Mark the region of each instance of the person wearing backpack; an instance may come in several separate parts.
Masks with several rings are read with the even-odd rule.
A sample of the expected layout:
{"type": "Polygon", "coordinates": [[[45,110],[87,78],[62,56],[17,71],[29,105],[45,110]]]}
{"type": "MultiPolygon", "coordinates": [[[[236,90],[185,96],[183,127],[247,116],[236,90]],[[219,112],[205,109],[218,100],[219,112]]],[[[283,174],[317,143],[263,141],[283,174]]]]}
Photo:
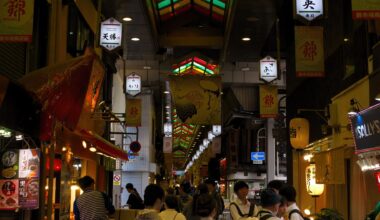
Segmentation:
{"type": "Polygon", "coordinates": [[[208,178],[210,179],[205,180],[205,185],[206,183],[210,194],[214,199],[216,201],[217,211],[216,219],[218,219],[219,216],[222,215],[225,207],[224,208],[224,203],[223,199],[217,190],[217,183],[215,180],[208,178]]]}
{"type": "Polygon", "coordinates": [[[260,220],[280,220],[279,216],[278,218],[277,216],[281,202],[281,196],[280,196],[272,189],[266,189],[261,192],[261,201],[262,209],[258,212],[257,217],[260,220]]]}
{"type": "Polygon", "coordinates": [[[126,188],[128,192],[129,193],[130,193],[127,203],[130,209],[144,209],[144,203],[142,199],[137,191],[134,187],[132,183],[128,183],[127,185],[126,183],[126,188]]]}
{"type": "Polygon", "coordinates": [[[235,193],[237,197],[234,201],[230,203],[230,207],[229,207],[232,220],[256,220],[255,216],[256,216],[258,212],[258,208],[253,204],[250,203],[247,198],[249,188],[247,184],[243,181],[239,181],[235,183],[234,188],[234,193],[235,193]]]}
{"type": "Polygon", "coordinates": [[[299,208],[296,203],[296,191],[294,187],[292,186],[284,186],[280,191],[280,195],[284,197],[287,205],[287,212],[288,220],[303,220],[305,219],[302,214],[299,208]]]}
{"type": "Polygon", "coordinates": [[[167,195],[164,202],[165,210],[161,212],[160,212],[159,216],[164,220],[186,220],[186,218],[183,214],[179,212],[179,202],[177,197],[173,195],[167,195]]]}

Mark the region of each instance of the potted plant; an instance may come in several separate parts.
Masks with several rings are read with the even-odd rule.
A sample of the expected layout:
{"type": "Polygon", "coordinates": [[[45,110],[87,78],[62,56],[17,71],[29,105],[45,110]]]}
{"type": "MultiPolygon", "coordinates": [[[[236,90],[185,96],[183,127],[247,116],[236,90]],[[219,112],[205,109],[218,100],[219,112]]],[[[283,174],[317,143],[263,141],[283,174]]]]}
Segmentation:
{"type": "Polygon", "coordinates": [[[343,216],[336,210],[334,209],[324,208],[322,209],[321,209],[320,213],[316,213],[315,216],[316,216],[316,220],[344,220],[343,216]]]}

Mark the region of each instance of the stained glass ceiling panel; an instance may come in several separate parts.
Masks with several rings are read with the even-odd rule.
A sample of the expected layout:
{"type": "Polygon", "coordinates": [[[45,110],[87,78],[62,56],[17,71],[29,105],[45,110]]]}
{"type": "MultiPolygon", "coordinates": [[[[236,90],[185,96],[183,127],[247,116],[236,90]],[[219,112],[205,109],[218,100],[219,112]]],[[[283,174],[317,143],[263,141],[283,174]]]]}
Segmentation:
{"type": "Polygon", "coordinates": [[[215,75],[219,73],[218,70],[218,66],[214,64],[211,64],[202,59],[198,57],[193,57],[183,61],[178,64],[173,65],[173,74],[176,75],[199,74],[197,75],[215,75]]]}

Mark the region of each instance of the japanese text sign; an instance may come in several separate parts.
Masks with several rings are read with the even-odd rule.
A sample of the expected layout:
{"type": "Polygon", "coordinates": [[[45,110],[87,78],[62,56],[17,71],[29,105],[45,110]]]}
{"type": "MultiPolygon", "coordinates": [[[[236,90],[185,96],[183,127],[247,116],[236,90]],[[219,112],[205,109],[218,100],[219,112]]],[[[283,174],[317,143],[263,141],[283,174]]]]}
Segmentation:
{"type": "Polygon", "coordinates": [[[122,24],[113,18],[110,18],[105,21],[101,23],[100,44],[102,46],[108,50],[112,50],[120,46],[121,46],[122,36],[122,24]]]}
{"type": "Polygon", "coordinates": [[[352,15],[353,19],[362,20],[376,19],[380,19],[380,1],[376,0],[352,0],[352,15]]]}
{"type": "Polygon", "coordinates": [[[131,73],[133,74],[127,76],[126,83],[126,90],[127,94],[134,96],[140,93],[141,91],[141,77],[138,75],[134,73],[131,73]]]}
{"type": "Polygon", "coordinates": [[[269,56],[268,56],[261,60],[260,61],[260,79],[266,82],[270,82],[277,79],[278,77],[277,61],[273,58],[269,56]]]}
{"type": "Polygon", "coordinates": [[[262,85],[260,85],[260,112],[260,117],[263,118],[272,118],[277,116],[278,112],[278,99],[277,95],[278,95],[276,86],[262,85]]]}
{"type": "Polygon", "coordinates": [[[323,15],[323,0],[296,0],[296,14],[301,17],[309,21],[311,21],[322,15],[323,15]]]}
{"type": "Polygon", "coordinates": [[[296,74],[297,77],[323,77],[325,73],[324,68],[324,48],[323,27],[309,26],[295,26],[295,40],[296,74]]]}
{"type": "Polygon", "coordinates": [[[0,42],[32,42],[33,23],[34,7],[34,0],[0,0],[0,42]]]}
{"type": "Polygon", "coordinates": [[[141,109],[142,111],[141,99],[127,99],[126,104],[126,125],[132,127],[136,127],[141,126],[141,109]]]}

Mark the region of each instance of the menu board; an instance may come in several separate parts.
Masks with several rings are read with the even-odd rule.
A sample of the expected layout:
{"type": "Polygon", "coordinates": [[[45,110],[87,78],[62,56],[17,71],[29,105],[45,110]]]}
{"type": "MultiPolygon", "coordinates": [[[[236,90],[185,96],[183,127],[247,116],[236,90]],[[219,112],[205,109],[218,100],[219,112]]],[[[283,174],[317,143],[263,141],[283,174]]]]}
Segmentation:
{"type": "Polygon", "coordinates": [[[37,209],[39,206],[39,180],[37,179],[20,179],[19,182],[19,206],[23,208],[33,209],[37,209]]]}
{"type": "Polygon", "coordinates": [[[0,166],[1,172],[1,179],[15,179],[17,178],[18,170],[18,161],[19,159],[18,150],[7,150],[1,154],[1,162],[0,166]]]}
{"type": "Polygon", "coordinates": [[[19,193],[18,195],[19,184],[19,180],[17,179],[14,179],[10,180],[0,180],[0,210],[12,210],[17,208],[19,204],[18,203],[19,193]]]}
{"type": "Polygon", "coordinates": [[[38,178],[39,176],[39,163],[40,165],[39,150],[37,149],[27,149],[23,150],[19,150],[19,178],[38,178]]]}

